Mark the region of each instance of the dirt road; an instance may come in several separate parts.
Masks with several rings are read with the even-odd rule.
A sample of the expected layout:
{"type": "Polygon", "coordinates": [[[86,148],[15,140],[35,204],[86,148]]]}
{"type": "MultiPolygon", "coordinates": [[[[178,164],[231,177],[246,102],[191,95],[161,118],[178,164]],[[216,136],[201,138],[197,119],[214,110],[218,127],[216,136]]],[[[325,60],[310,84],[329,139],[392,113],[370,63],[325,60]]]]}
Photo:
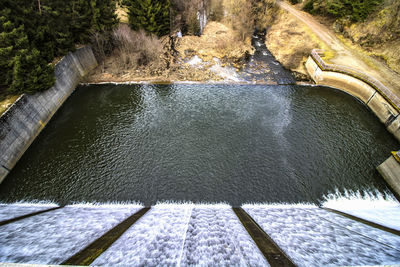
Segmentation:
{"type": "Polygon", "coordinates": [[[400,75],[389,68],[383,63],[365,54],[351,48],[338,39],[332,30],[318,22],[314,17],[307,13],[299,10],[287,3],[280,1],[278,1],[279,6],[290,13],[300,21],[308,26],[327,46],[331,48],[335,55],[330,61],[335,64],[351,67],[359,70],[373,77],[383,83],[399,97],[400,97],[400,75]]]}

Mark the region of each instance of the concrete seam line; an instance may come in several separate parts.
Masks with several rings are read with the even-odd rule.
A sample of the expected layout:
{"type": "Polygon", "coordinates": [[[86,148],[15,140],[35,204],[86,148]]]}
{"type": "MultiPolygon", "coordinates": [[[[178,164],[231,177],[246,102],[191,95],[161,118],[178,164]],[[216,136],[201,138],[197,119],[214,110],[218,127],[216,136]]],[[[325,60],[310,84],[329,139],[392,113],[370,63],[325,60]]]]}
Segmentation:
{"type": "Polygon", "coordinates": [[[7,166],[2,165],[0,166],[6,170],[6,171],[10,172],[11,170],[6,167],[7,166]]]}
{"type": "MultiPolygon", "coordinates": [[[[379,243],[379,244],[392,249],[400,251],[397,248],[383,242],[375,239],[366,235],[355,230],[353,230],[347,227],[331,221],[318,214],[316,216],[320,218],[322,220],[324,220],[340,228],[350,232],[356,235],[358,235],[369,240],[373,242],[379,243]]],[[[306,210],[307,213],[314,215],[314,214],[309,211],[306,210]]],[[[319,207],[320,209],[324,209],[323,207],[319,207]]]]}
{"type": "Polygon", "coordinates": [[[272,267],[289,266],[296,266],[291,260],[280,248],[273,240],[254,220],[249,214],[239,207],[240,208],[232,208],[234,212],[257,246],[268,262],[272,267]]]}
{"type": "Polygon", "coordinates": [[[374,98],[377,93],[377,91],[375,91],[371,97],[370,97],[366,103],[367,107],[368,105],[373,98],[374,98]]]}
{"type": "Polygon", "coordinates": [[[56,207],[31,213],[14,218],[6,220],[0,222],[0,226],[1,226],[15,222],[23,219],[31,217],[47,212],[62,208],[64,207],[62,206],[58,207],[56,207]]]}
{"type": "Polygon", "coordinates": [[[147,207],[141,209],[118,224],[112,228],[100,237],[91,243],[86,247],[62,263],[60,265],[75,265],[88,266],[96,259],[105,251],[120,237],[138,220],[151,209],[147,207]]]}
{"type": "Polygon", "coordinates": [[[366,220],[359,217],[348,214],[344,212],[339,211],[334,209],[323,207],[320,208],[323,209],[329,212],[335,213],[342,216],[355,221],[362,223],[371,227],[376,228],[383,231],[388,232],[395,235],[400,236],[400,231],[389,227],[384,226],[380,224],[375,223],[371,221],[366,220]]]}

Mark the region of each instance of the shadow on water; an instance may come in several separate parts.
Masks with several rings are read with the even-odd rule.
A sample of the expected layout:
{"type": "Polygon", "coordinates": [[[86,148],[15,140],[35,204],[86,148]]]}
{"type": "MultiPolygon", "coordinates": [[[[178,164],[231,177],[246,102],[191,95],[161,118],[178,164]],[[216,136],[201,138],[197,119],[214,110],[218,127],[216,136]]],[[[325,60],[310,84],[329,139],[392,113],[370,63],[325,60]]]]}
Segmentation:
{"type": "Polygon", "coordinates": [[[245,203],[259,202],[319,203],[324,195],[336,190],[345,191],[389,192],[385,184],[375,169],[398,144],[367,108],[348,95],[328,88],[303,86],[233,85],[99,85],[78,88],[32,145],[0,187],[0,201],[9,202],[24,200],[53,200],[59,203],[83,202],[138,201],[148,205],[164,201],[223,202],[236,206],[245,203]]]}

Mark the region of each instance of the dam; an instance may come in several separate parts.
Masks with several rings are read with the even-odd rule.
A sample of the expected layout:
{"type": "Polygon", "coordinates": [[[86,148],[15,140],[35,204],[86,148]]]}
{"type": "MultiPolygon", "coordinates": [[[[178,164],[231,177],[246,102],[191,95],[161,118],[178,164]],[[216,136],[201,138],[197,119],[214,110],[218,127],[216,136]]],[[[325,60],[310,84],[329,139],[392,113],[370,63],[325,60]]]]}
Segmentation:
{"type": "Polygon", "coordinates": [[[6,263],[114,266],[177,266],[208,265],[241,266],[298,266],[387,265],[400,263],[399,206],[387,185],[375,169],[399,143],[366,106],[346,93],[322,86],[296,86],[287,74],[280,75],[277,63],[261,44],[252,62],[276,65],[268,76],[248,69],[246,75],[259,75],[276,84],[163,84],[99,85],[79,86],[33,143],[0,186],[0,262],[6,263]]]}

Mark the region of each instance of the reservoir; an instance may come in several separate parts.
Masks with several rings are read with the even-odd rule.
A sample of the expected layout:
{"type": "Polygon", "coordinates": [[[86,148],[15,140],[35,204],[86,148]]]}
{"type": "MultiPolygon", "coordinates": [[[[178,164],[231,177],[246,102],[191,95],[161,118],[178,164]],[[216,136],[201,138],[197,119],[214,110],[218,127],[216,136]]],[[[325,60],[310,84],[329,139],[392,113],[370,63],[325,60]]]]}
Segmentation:
{"type": "Polygon", "coordinates": [[[0,186],[0,202],[33,201],[53,201],[60,204],[79,202],[140,202],[146,205],[152,205],[161,201],[206,203],[225,202],[233,206],[238,206],[247,203],[294,203],[307,202],[319,204],[327,194],[335,192],[356,191],[390,193],[376,169],[399,144],[371,112],[354,98],[337,90],[313,86],[279,85],[174,84],[170,85],[95,85],[79,87],[58,112],[0,186]]]}

